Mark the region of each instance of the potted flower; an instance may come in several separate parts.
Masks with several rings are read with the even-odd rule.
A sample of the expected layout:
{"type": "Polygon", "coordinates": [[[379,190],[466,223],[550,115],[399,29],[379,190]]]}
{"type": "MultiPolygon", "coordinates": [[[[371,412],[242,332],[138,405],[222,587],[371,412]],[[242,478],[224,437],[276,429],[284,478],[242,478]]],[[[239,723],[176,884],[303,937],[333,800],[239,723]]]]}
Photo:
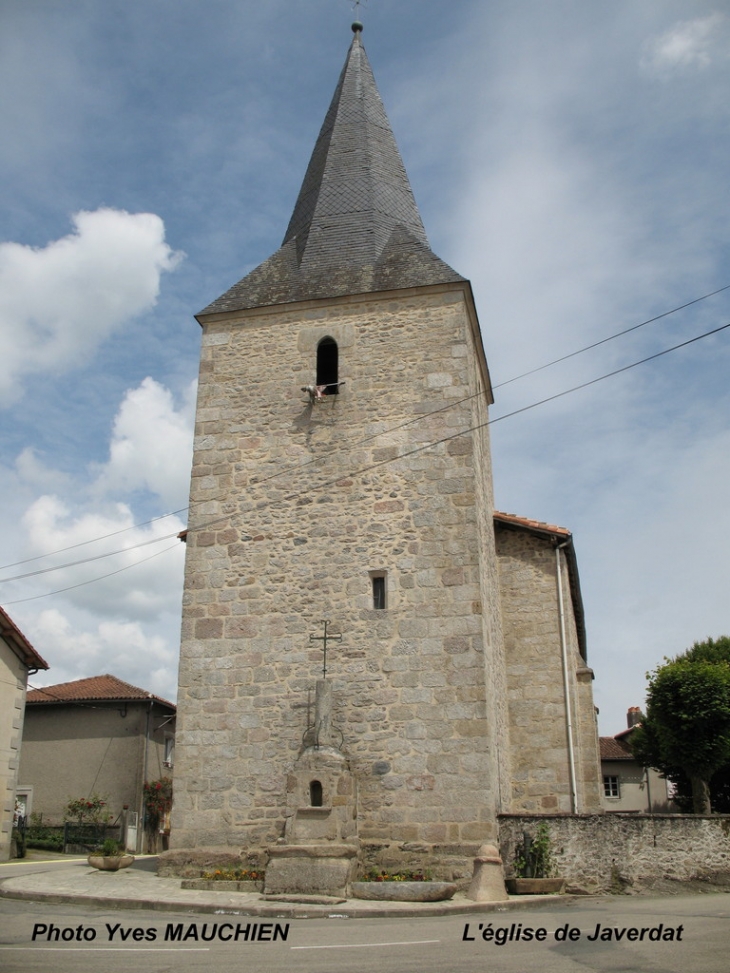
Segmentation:
{"type": "Polygon", "coordinates": [[[163,777],[158,780],[144,782],[144,824],[147,835],[147,852],[156,855],[160,841],[166,851],[170,830],[170,815],[172,804],[172,779],[168,777],[163,777]]]}
{"type": "Polygon", "coordinates": [[[129,866],[135,861],[134,856],[126,853],[125,849],[115,839],[107,838],[103,843],[101,847],[93,851],[88,857],[88,864],[100,870],[115,871],[129,866]]]}
{"type": "Polygon", "coordinates": [[[565,883],[563,878],[555,876],[549,827],[543,820],[537,827],[534,837],[525,832],[522,841],[517,847],[513,865],[515,877],[506,881],[508,891],[512,894],[537,894],[558,893],[562,891],[565,883]]]}

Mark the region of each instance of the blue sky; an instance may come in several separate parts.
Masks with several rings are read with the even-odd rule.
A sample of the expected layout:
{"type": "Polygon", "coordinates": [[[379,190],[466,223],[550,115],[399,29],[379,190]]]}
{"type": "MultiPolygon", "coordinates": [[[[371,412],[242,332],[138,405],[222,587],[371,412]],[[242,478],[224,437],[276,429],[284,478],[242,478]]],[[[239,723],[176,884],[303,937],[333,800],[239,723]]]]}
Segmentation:
{"type": "MultiPolygon", "coordinates": [[[[0,584],[0,600],[52,666],[35,684],[49,684],[108,671],[170,698],[175,692],[183,550],[172,537],[185,523],[199,328],[192,316],[278,247],[351,38],[348,1],[156,0],[26,0],[0,9],[0,123],[4,135],[0,159],[0,459],[4,539],[1,579],[114,550],[114,557],[0,584]],[[17,566],[10,565],[113,532],[106,542],[17,566]]],[[[523,380],[502,382],[730,283],[727,160],[729,156],[730,16],[720,2],[537,2],[369,0],[362,10],[365,43],[434,251],[473,282],[499,416],[730,322],[730,290],[523,380]]],[[[680,351],[492,426],[495,488],[498,508],[572,529],[579,560],[601,733],[621,731],[627,706],[644,703],[645,672],[698,639],[729,633],[727,539],[730,532],[730,329],[680,351]]]]}

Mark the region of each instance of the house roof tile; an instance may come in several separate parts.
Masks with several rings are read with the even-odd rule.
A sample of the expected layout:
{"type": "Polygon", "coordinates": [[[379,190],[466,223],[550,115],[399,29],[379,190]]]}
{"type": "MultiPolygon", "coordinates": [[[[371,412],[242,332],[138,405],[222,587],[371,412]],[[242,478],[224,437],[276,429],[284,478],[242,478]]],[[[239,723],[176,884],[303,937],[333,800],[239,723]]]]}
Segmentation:
{"type": "Polygon", "coordinates": [[[169,701],[130,684],[110,674],[105,674],[32,690],[27,693],[27,704],[58,704],[79,702],[106,701],[138,701],[151,700],[175,710],[175,705],[169,701]]]}
{"type": "Polygon", "coordinates": [[[613,737],[599,737],[600,753],[601,760],[633,760],[637,759],[633,755],[627,742],[613,737]]]}
{"type": "Polygon", "coordinates": [[[509,526],[521,527],[525,529],[567,538],[572,536],[570,531],[566,528],[503,512],[494,511],[494,520],[509,526]]]}

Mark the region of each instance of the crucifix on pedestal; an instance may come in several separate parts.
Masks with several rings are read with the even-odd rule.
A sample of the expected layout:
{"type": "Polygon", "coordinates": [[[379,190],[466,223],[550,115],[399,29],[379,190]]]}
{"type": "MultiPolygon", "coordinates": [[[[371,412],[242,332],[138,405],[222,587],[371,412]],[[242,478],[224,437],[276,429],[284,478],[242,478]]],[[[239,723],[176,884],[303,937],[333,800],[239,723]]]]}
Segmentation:
{"type": "Polygon", "coordinates": [[[323,665],[322,678],[317,680],[315,692],[315,746],[331,745],[332,741],[331,734],[332,689],[331,683],[326,678],[327,666],[327,647],[328,641],[342,641],[342,634],[332,635],[327,632],[329,621],[323,620],[324,631],[322,636],[310,635],[310,641],[323,641],[323,665]]]}
{"type": "Polygon", "coordinates": [[[340,634],[334,635],[328,634],[327,628],[329,623],[329,620],[323,620],[324,632],[323,636],[310,635],[310,641],[323,641],[323,678],[326,678],[327,648],[327,644],[329,640],[338,641],[342,641],[342,635],[340,634]]]}

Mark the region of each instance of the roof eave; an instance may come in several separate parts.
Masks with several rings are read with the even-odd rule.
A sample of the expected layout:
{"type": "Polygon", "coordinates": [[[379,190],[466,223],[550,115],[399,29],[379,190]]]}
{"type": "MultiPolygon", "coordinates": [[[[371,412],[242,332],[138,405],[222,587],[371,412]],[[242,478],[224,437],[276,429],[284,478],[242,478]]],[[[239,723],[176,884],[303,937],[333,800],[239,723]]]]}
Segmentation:
{"type": "MultiPolygon", "coordinates": [[[[159,697],[152,695],[147,698],[128,696],[130,697],[84,697],[60,699],[61,698],[31,699],[26,700],[26,706],[52,706],[75,705],[103,705],[134,704],[147,705],[152,702],[176,713],[176,705],[159,697]]],[[[33,692],[44,692],[42,688],[33,692]]]]}
{"type": "Polygon", "coordinates": [[[4,610],[0,606],[0,635],[14,652],[31,672],[49,669],[49,665],[39,654],[4,610]]]}

